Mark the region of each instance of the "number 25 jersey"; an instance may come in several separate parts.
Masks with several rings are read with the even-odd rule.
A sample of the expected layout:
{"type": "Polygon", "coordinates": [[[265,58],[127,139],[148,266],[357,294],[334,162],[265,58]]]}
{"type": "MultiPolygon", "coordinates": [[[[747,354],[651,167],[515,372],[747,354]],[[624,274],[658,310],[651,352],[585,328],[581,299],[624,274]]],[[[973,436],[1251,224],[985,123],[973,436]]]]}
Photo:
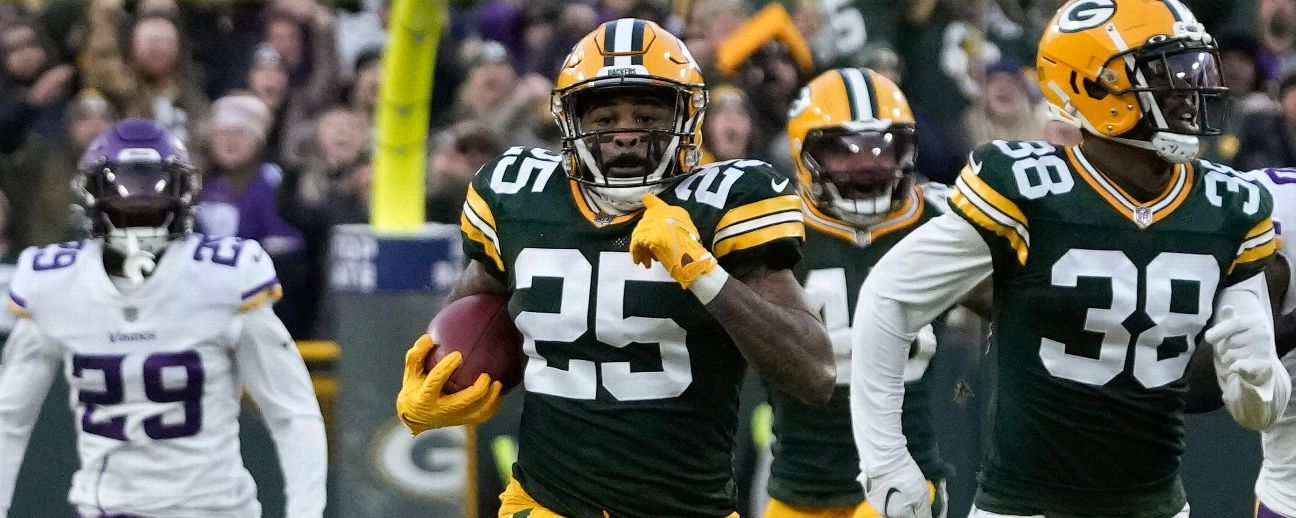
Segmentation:
{"type": "MultiPolygon", "coordinates": [[[[657,262],[649,269],[633,263],[627,249],[639,212],[617,217],[599,217],[579,187],[565,176],[556,157],[545,150],[514,148],[476,173],[461,218],[466,253],[509,287],[509,311],[523,335],[527,364],[524,381],[526,392],[514,476],[530,496],[550,510],[571,518],[602,517],[726,516],[735,511],[732,454],[737,422],[737,393],[746,364],[729,336],[692,294],[682,289],[657,262]]],[[[686,208],[699,231],[701,241],[731,273],[754,260],[775,268],[789,268],[798,258],[804,231],[795,184],[760,161],[731,161],[709,165],[659,194],[666,203],[686,208]]]]}
{"type": "Polygon", "coordinates": [[[1166,191],[1147,203],[1138,203],[1092,167],[1079,147],[1058,148],[1043,142],[994,142],[974,151],[949,201],[953,209],[976,227],[992,249],[994,272],[993,339],[998,370],[991,436],[977,506],[986,511],[1008,514],[1061,514],[1163,518],[1177,513],[1186,503],[1178,473],[1182,451],[1185,371],[1221,289],[1260,273],[1276,246],[1269,194],[1243,174],[1202,160],[1174,166],[1166,191]]]}

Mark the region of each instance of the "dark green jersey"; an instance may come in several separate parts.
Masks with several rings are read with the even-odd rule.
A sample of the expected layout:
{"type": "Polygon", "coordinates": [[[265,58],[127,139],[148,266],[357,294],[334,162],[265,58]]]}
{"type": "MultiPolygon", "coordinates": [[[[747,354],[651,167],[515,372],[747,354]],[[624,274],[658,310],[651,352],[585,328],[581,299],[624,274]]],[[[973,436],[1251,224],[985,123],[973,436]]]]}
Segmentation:
{"type": "MultiPolygon", "coordinates": [[[[851,339],[851,324],[860,287],[876,262],[901,239],[924,222],[939,214],[945,199],[940,194],[924,196],[923,189],[915,188],[906,204],[868,231],[861,231],[821,213],[808,202],[804,203],[807,231],[803,257],[794,270],[812,305],[819,307],[833,344],[837,365],[837,387],[827,407],[811,407],[772,389],[769,400],[773,409],[774,455],[768,489],[770,496],[795,506],[832,507],[860,503],[865,497],[858,480],[859,462],[851,428],[849,398],[851,339]]],[[[911,348],[911,357],[906,369],[906,391],[901,419],[910,452],[929,480],[947,477],[949,468],[940,456],[933,430],[927,367],[934,352],[934,341],[920,341],[920,345],[911,348]]]]}
{"type": "Polygon", "coordinates": [[[982,232],[993,253],[994,279],[993,335],[998,373],[992,431],[976,506],[996,513],[1164,518],[1178,513],[1186,501],[1178,475],[1183,448],[1183,418],[1186,368],[1221,289],[1260,273],[1276,246],[1268,191],[1230,169],[1201,160],[1175,167],[1166,192],[1149,203],[1136,203],[1090,166],[1078,148],[1058,149],[1044,142],[994,142],[973,151],[949,204],[982,232]]]}
{"type": "MultiPolygon", "coordinates": [[[[633,263],[627,249],[639,213],[614,218],[598,216],[583,190],[566,178],[556,157],[545,150],[516,148],[484,166],[473,179],[461,220],[466,254],[508,285],[511,294],[509,310],[522,334],[528,360],[515,477],[534,499],[549,509],[571,518],[610,517],[723,517],[736,509],[731,460],[737,421],[738,390],[746,364],[729,337],[694,296],[681,288],[658,263],[649,269],[633,263]]],[[[729,161],[708,166],[660,194],[665,202],[686,208],[698,228],[701,240],[730,272],[756,260],[774,268],[790,268],[798,258],[804,233],[799,201],[788,181],[760,161],[729,161]]]]}

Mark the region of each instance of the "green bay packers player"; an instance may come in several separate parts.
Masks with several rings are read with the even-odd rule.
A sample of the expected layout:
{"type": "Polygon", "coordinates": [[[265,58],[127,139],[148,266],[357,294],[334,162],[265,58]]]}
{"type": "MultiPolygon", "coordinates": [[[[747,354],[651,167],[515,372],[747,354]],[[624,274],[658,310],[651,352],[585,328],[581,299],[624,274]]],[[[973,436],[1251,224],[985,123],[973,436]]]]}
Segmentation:
{"type": "Polygon", "coordinates": [[[1242,426],[1264,430],[1279,417],[1290,396],[1290,379],[1275,356],[1272,320],[1263,269],[1276,247],[1269,194],[1248,176],[1195,158],[1198,137],[1218,132],[1207,103],[1222,95],[1214,41],[1179,0],[1071,0],[1062,6],[1042,35],[1037,63],[1041,85],[1056,116],[1079,126],[1084,134],[1079,146],[1059,148],[1044,142],[993,142],[972,152],[949,200],[953,210],[913,232],[882,259],[864,284],[855,316],[851,391],[852,419],[868,500],[886,517],[930,516],[925,478],[905,448],[900,415],[906,350],[920,328],[984,277],[993,277],[992,319],[998,372],[991,430],[972,517],[1029,516],[1164,518],[1188,516],[1189,509],[1178,474],[1182,450],[1185,371],[1199,340],[1213,347],[1217,379],[1229,411],[1242,426]]]}
{"type": "MultiPolygon", "coordinates": [[[[823,404],[833,391],[831,342],[789,268],[799,259],[804,230],[796,188],[762,161],[736,160],[698,167],[702,115],[708,101],[699,69],[683,43],[654,23],[635,18],[609,21],[581,40],[565,61],[553,93],[552,110],[564,136],[562,153],[516,147],[484,166],[473,179],[462,214],[463,243],[470,263],[449,299],[482,292],[509,296],[509,311],[524,337],[526,393],[513,481],[503,494],[500,516],[564,517],[726,517],[736,508],[732,461],[739,387],[747,361],[774,386],[804,403],[823,404]]],[[[476,385],[451,395],[439,394],[446,377],[463,360],[453,352],[427,373],[421,365],[435,344],[424,335],[407,354],[406,379],[396,404],[401,419],[416,433],[429,428],[484,421],[499,402],[499,384],[483,376],[476,385]]]]}
{"type": "MultiPolygon", "coordinates": [[[[882,255],[917,227],[942,212],[946,187],[915,185],[916,126],[907,100],[894,83],[870,69],[842,68],[824,72],[803,88],[789,115],[788,130],[807,227],[802,259],[794,269],[813,305],[819,307],[834,348],[837,386],[828,407],[810,407],[775,390],[770,392],[775,438],[768,490],[771,497],[765,518],[861,518],[878,516],[866,502],[859,481],[859,461],[851,431],[849,401],[851,319],[861,284],[882,255]]],[[[929,335],[919,338],[906,366],[903,426],[908,448],[926,478],[934,483],[933,509],[945,509],[943,480],[950,473],[938,450],[931,419],[926,369],[935,351],[935,338],[929,335]]]]}

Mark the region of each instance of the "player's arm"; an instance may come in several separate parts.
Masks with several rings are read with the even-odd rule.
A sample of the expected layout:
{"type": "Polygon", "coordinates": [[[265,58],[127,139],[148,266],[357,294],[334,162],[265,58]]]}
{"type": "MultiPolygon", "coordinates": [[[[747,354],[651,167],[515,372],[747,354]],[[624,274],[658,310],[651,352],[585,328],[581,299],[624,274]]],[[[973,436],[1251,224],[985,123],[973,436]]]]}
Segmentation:
{"type": "Polygon", "coordinates": [[[925,480],[906,448],[901,422],[904,393],[904,371],[909,348],[922,329],[988,277],[993,270],[991,251],[982,235],[959,215],[948,213],[930,221],[907,236],[883,257],[865,281],[857,304],[852,326],[851,412],[853,432],[860,456],[862,481],[870,502],[887,516],[901,516],[904,509],[925,510],[928,497],[925,480]],[[892,504],[883,510],[884,498],[892,504]]]}
{"type": "Polygon", "coordinates": [[[481,294],[487,294],[505,297],[509,295],[507,287],[500,279],[490,273],[484,264],[475,260],[469,260],[464,270],[442,303],[442,307],[467,296],[481,294]]]}
{"type": "Polygon", "coordinates": [[[1212,346],[1216,378],[1223,395],[1224,405],[1239,424],[1252,430],[1265,430],[1281,416],[1290,396],[1291,380],[1276,354],[1272,311],[1266,282],[1260,274],[1224,288],[1216,305],[1214,324],[1205,332],[1204,341],[1212,346]]]}
{"type": "Polygon", "coordinates": [[[718,265],[715,269],[699,277],[692,290],[731,337],[738,348],[762,378],[779,390],[809,404],[825,404],[830,399],[835,381],[835,368],[830,339],[817,314],[808,307],[803,290],[790,269],[773,269],[759,264],[730,274],[718,265]],[[719,287],[709,301],[705,300],[718,283],[719,287]]]}
{"type": "Polygon", "coordinates": [[[327,445],[323,420],[305,363],[287,330],[268,304],[264,304],[242,314],[243,328],[235,354],[239,374],[271,433],[279,457],[285,484],[286,508],[285,516],[289,518],[317,518],[322,515],[326,499],[327,445]]]}
{"type": "Polygon", "coordinates": [[[3,350],[3,356],[0,360],[0,460],[0,495],[0,518],[7,516],[13,493],[31,431],[60,362],[56,345],[28,318],[19,318],[3,350]]]}

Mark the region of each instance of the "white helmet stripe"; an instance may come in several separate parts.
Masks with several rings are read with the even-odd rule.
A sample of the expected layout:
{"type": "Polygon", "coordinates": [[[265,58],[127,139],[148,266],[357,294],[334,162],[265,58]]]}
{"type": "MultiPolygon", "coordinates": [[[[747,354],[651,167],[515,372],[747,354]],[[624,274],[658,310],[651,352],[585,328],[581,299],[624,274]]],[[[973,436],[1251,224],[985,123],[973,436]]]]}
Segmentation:
{"type": "MultiPolygon", "coordinates": [[[[614,22],[613,35],[614,35],[613,46],[613,52],[618,53],[627,53],[631,51],[635,19],[623,18],[614,22]]],[[[618,55],[614,57],[613,66],[622,67],[627,67],[632,65],[632,56],[628,55],[618,55]]]]}
{"type": "Polygon", "coordinates": [[[840,69],[841,75],[845,82],[846,86],[849,90],[854,101],[855,114],[857,115],[857,120],[870,120],[875,118],[871,108],[871,100],[868,94],[869,91],[865,83],[866,79],[861,71],[855,68],[844,68],[840,69]]]}

